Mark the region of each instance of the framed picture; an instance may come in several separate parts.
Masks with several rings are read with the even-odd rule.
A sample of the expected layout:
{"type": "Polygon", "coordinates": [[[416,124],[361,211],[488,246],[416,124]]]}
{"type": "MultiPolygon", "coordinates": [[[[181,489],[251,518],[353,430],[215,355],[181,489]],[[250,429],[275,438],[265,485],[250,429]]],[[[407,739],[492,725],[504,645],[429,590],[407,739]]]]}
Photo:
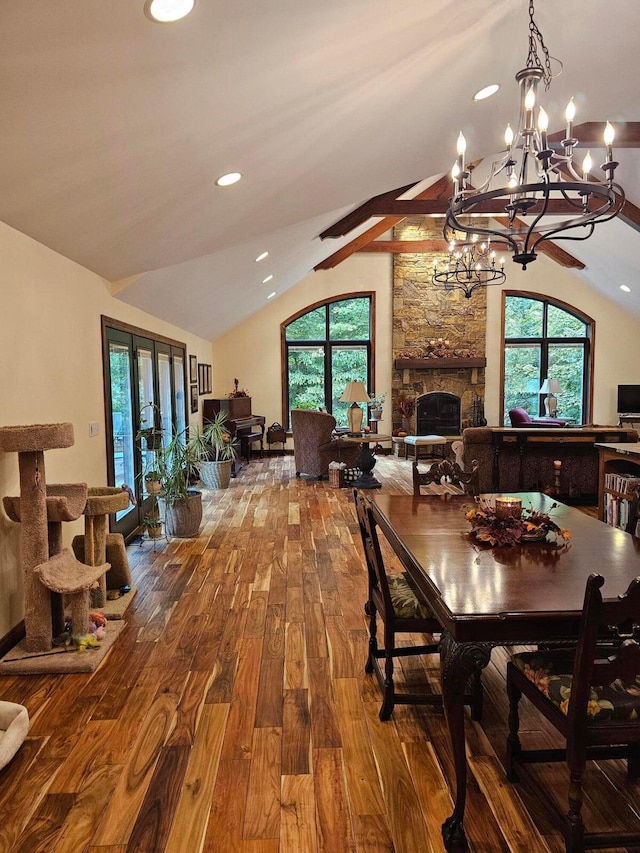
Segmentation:
{"type": "Polygon", "coordinates": [[[191,413],[195,413],[198,412],[199,405],[198,398],[198,385],[190,385],[190,395],[191,413]]]}
{"type": "Polygon", "coordinates": [[[212,369],[211,365],[199,363],[198,366],[198,387],[199,395],[210,394],[212,390],[212,369]]]}
{"type": "Polygon", "coordinates": [[[189,361],[190,383],[192,385],[197,384],[197,357],[194,355],[189,355],[189,361]]]}

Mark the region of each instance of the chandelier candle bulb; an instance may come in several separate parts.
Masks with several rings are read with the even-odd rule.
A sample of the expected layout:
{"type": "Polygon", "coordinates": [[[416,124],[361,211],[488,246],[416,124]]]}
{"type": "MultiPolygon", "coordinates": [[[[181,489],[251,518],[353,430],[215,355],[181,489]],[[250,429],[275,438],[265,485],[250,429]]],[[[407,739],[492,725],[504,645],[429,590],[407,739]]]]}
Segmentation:
{"type": "Polygon", "coordinates": [[[522,503],[520,499],[513,497],[499,497],[495,499],[495,505],[496,517],[504,519],[510,517],[518,518],[521,517],[522,509],[522,503]]]}

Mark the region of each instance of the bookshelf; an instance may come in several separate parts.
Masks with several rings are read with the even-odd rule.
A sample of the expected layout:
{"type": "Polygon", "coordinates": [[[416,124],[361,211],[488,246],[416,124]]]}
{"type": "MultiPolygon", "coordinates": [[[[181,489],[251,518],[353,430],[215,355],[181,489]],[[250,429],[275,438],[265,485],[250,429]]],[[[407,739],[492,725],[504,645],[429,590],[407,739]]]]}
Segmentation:
{"type": "Polygon", "coordinates": [[[640,443],[615,444],[604,443],[596,445],[599,452],[599,519],[609,524],[625,529],[627,522],[635,488],[640,485],[640,443]]]}

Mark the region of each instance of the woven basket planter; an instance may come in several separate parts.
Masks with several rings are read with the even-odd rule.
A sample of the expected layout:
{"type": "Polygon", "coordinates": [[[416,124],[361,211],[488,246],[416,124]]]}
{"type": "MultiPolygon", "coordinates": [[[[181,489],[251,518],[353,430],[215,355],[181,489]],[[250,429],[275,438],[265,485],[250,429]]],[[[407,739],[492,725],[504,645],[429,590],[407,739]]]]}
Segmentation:
{"type": "Polygon", "coordinates": [[[206,488],[213,489],[223,489],[229,487],[231,475],[232,460],[225,460],[221,461],[204,461],[199,463],[200,477],[206,488]]]}
{"type": "Polygon", "coordinates": [[[203,515],[202,504],[202,496],[200,492],[194,491],[189,493],[187,498],[179,500],[168,502],[162,497],[158,498],[161,511],[161,515],[164,519],[166,535],[170,537],[185,538],[194,537],[198,534],[203,515]]]}

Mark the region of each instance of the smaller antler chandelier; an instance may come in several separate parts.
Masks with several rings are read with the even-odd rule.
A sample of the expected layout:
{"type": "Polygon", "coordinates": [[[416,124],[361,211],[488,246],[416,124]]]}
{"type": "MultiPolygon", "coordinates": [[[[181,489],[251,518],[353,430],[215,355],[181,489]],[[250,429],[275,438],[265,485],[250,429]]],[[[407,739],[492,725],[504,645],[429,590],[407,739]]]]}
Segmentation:
{"type": "Polygon", "coordinates": [[[470,241],[461,243],[451,240],[449,247],[449,257],[442,270],[438,268],[438,260],[434,261],[434,268],[432,280],[434,284],[442,285],[446,290],[459,289],[463,290],[466,298],[470,298],[474,290],[480,287],[503,284],[506,279],[506,275],[504,271],[504,257],[496,264],[496,252],[491,248],[490,239],[479,243],[475,233],[470,241]]]}
{"type": "Polygon", "coordinates": [[[598,181],[591,176],[593,161],[588,150],[579,168],[573,161],[578,140],[572,136],[575,107],[571,98],[565,113],[566,132],[559,151],[553,151],[547,143],[548,116],[538,101],[538,83],[543,80],[547,91],[552,79],[550,57],[534,18],[534,3],[529,2],[529,50],[525,68],[515,75],[520,87],[520,112],[516,133],[508,124],[504,137],[507,150],[502,158],[493,163],[487,180],[477,189],[469,185],[470,174],[465,165],[466,140],[461,132],[458,138],[458,157],[452,171],[454,192],[446,218],[445,237],[454,230],[493,237],[509,244],[513,259],[524,268],[537,257],[535,250],[541,242],[552,239],[584,240],[591,236],[596,224],[613,219],[620,211],[626,199],[622,188],[613,181],[617,162],[613,160],[614,127],[607,121],[604,133],[605,161],[601,166],[606,180],[598,181]],[[506,221],[490,228],[467,223],[471,214],[506,217],[506,221]],[[544,55],[544,69],[537,52],[536,39],[544,55]]]}

